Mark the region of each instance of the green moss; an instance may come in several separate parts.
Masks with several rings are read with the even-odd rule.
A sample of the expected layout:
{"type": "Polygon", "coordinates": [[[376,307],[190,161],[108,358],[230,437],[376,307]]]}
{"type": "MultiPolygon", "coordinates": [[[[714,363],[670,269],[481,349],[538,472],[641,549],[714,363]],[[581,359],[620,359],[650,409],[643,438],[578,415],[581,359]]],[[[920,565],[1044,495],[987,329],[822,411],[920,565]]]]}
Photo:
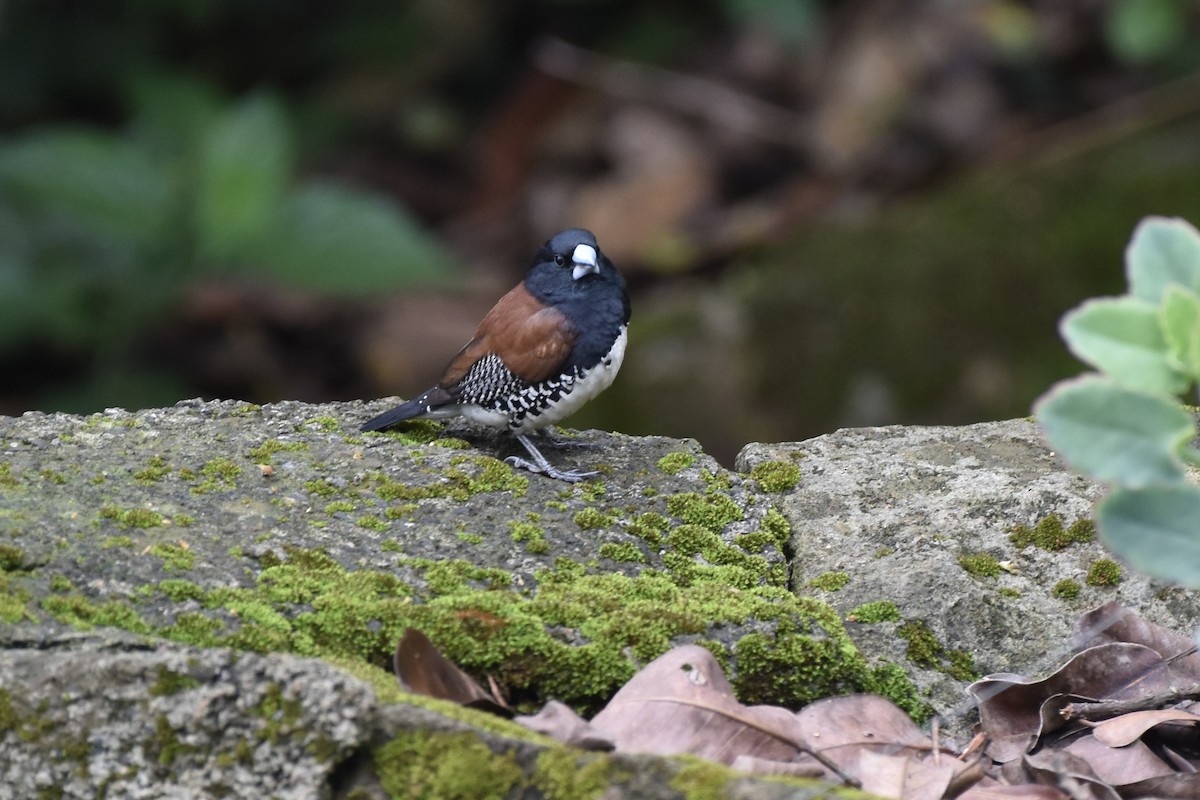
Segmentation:
{"type": "Polygon", "coordinates": [[[682,765],[671,780],[670,787],[682,793],[689,800],[723,800],[731,796],[726,787],[738,774],[726,766],[690,756],[683,756],[678,758],[682,765]]]}
{"type": "Polygon", "coordinates": [[[155,681],[148,689],[150,696],[170,696],[199,687],[200,682],[186,673],[178,673],[171,670],[163,664],[159,663],[155,667],[155,681]]]}
{"type": "Polygon", "coordinates": [[[191,550],[179,545],[167,543],[154,544],[149,550],[149,553],[163,559],[163,565],[165,569],[172,572],[189,570],[193,568],[195,563],[195,554],[191,550]]]}
{"type": "Polygon", "coordinates": [[[136,633],[151,633],[151,627],[141,619],[135,610],[123,601],[114,600],[98,605],[79,594],[48,596],[41,601],[41,608],[61,622],[83,630],[89,630],[98,626],[103,626],[119,628],[136,633]]]}
{"type": "Polygon", "coordinates": [[[20,723],[20,718],[13,705],[11,692],[3,687],[0,687],[0,739],[3,739],[5,734],[9,732],[18,730],[20,723]]]}
{"type": "Polygon", "coordinates": [[[162,514],[149,509],[138,508],[122,509],[113,505],[103,505],[98,514],[103,519],[110,519],[116,522],[123,528],[144,528],[160,527],[165,523],[162,514]]]}
{"type": "Polygon", "coordinates": [[[958,680],[967,681],[974,680],[977,676],[974,671],[973,658],[970,654],[956,650],[948,650],[937,639],[931,628],[924,621],[907,621],[897,629],[897,635],[909,643],[906,652],[909,661],[918,666],[942,672],[958,680]]]}
{"type": "Polygon", "coordinates": [[[997,590],[999,595],[1009,598],[1015,599],[1021,597],[1021,590],[1011,587],[1003,587],[997,590]]]}
{"type": "Polygon", "coordinates": [[[56,485],[64,485],[67,481],[66,477],[60,473],[49,469],[42,469],[37,473],[41,479],[49,483],[52,483],[56,485]]]}
{"type": "Polygon", "coordinates": [[[25,556],[22,550],[16,546],[8,545],[0,545],[0,572],[12,572],[20,570],[25,560],[25,556]]]}
{"type": "Polygon", "coordinates": [[[511,540],[518,543],[524,543],[526,552],[533,554],[543,554],[549,551],[550,547],[549,542],[545,539],[544,530],[539,526],[531,522],[513,521],[509,523],[511,540]]]}
{"type": "Polygon", "coordinates": [[[491,492],[510,492],[517,497],[524,496],[528,488],[528,478],[518,474],[506,463],[487,456],[457,456],[451,461],[452,466],[443,473],[443,480],[420,486],[416,486],[396,481],[384,475],[374,475],[371,485],[377,495],[384,500],[418,501],[430,499],[445,498],[464,501],[477,494],[491,492]],[[469,464],[477,468],[474,474],[466,473],[458,467],[469,464]]]}
{"type": "Polygon", "coordinates": [[[240,466],[228,458],[218,457],[206,463],[199,471],[200,483],[192,487],[190,491],[197,495],[236,488],[236,479],[243,471],[240,466]]]}
{"type": "Polygon", "coordinates": [[[920,691],[913,683],[904,669],[895,664],[883,664],[872,669],[865,683],[863,691],[887,697],[919,724],[924,724],[934,715],[934,709],[923,700],[920,691]]]}
{"type": "Polygon", "coordinates": [[[691,466],[695,463],[695,456],[691,453],[684,451],[676,451],[660,458],[657,463],[659,468],[664,472],[670,475],[674,475],[691,466]]]}
{"type": "Polygon", "coordinates": [[[477,545],[481,544],[485,541],[485,537],[481,534],[475,533],[470,533],[463,531],[458,531],[455,535],[457,539],[466,543],[477,545]]]}
{"type": "Polygon", "coordinates": [[[670,521],[664,516],[655,512],[646,512],[641,514],[626,526],[626,531],[638,537],[654,548],[658,546],[664,541],[664,534],[670,526],[670,521]]]}
{"type": "Polygon", "coordinates": [[[13,473],[11,464],[7,462],[0,462],[0,490],[11,490],[20,487],[20,482],[13,473]]]}
{"type": "Polygon", "coordinates": [[[428,444],[438,438],[446,425],[442,422],[431,420],[410,420],[393,429],[368,435],[378,435],[386,437],[407,445],[423,445],[428,444]]]}
{"type": "Polygon", "coordinates": [[[165,714],[160,713],[155,718],[155,733],[145,741],[143,746],[146,753],[157,761],[161,766],[168,767],[173,764],[178,757],[195,751],[194,747],[184,744],[180,739],[165,714]]]}
{"type": "Polygon", "coordinates": [[[31,595],[28,590],[16,585],[4,572],[0,572],[0,621],[14,624],[25,620],[36,621],[36,617],[30,613],[28,606],[31,599],[31,595]]]}
{"type": "Polygon", "coordinates": [[[824,591],[835,592],[843,588],[848,584],[850,577],[847,572],[837,571],[827,571],[809,581],[808,584],[812,588],[824,591]]]}
{"type": "Polygon", "coordinates": [[[613,515],[604,513],[593,507],[588,507],[578,512],[574,515],[573,520],[577,526],[584,530],[598,529],[608,527],[614,524],[615,518],[613,515]]]}
{"type": "Polygon", "coordinates": [[[176,514],[173,518],[174,524],[180,527],[191,527],[195,522],[195,517],[187,514],[176,514]]]}
{"type": "Polygon", "coordinates": [[[148,465],[144,468],[135,472],[133,477],[138,483],[147,484],[155,483],[161,480],[171,473],[171,469],[167,465],[166,459],[160,455],[155,455],[149,459],[148,465]]]}
{"type": "Polygon", "coordinates": [[[129,548],[134,546],[134,542],[132,538],[126,535],[121,535],[117,536],[109,536],[104,539],[101,544],[103,549],[109,549],[121,547],[129,548]]]}
{"type": "Polygon", "coordinates": [[[539,752],[529,783],[543,797],[555,800],[587,800],[598,797],[614,782],[612,762],[606,755],[584,754],[572,748],[552,747],[539,752]]]}
{"type": "Polygon", "coordinates": [[[399,799],[421,797],[438,798],[442,800],[502,800],[522,782],[524,772],[510,753],[495,753],[474,734],[427,731],[413,731],[402,733],[372,753],[382,789],[391,797],[399,799]]]}
{"type": "Polygon", "coordinates": [[[318,479],[304,482],[302,486],[308,492],[324,499],[328,499],[338,495],[342,490],[328,479],[318,479]]]}
{"type": "Polygon", "coordinates": [[[634,542],[608,542],[600,545],[598,552],[600,557],[619,562],[636,563],[647,563],[648,559],[641,549],[634,542]]]}
{"type": "Polygon", "coordinates": [[[958,564],[971,576],[978,578],[999,576],[1002,571],[999,560],[989,554],[982,553],[965,553],[958,556],[958,564]]]}
{"type": "Polygon", "coordinates": [[[1044,517],[1032,528],[1025,526],[1014,526],[1009,537],[1013,544],[1020,548],[1032,545],[1048,551],[1061,551],[1073,544],[1092,541],[1095,537],[1095,525],[1092,519],[1080,519],[1065,528],[1061,516],[1052,513],[1044,517]]]}
{"type": "Polygon", "coordinates": [[[324,512],[330,515],[341,512],[348,513],[354,511],[356,507],[354,503],[346,500],[336,500],[327,504],[324,508],[324,512]]]}
{"type": "Polygon", "coordinates": [[[767,511],[761,524],[760,530],[772,538],[781,551],[785,549],[790,542],[792,528],[787,518],[776,507],[771,507],[767,511]]]}
{"type": "Polygon", "coordinates": [[[715,533],[721,533],[727,524],[744,519],[744,512],[732,499],[723,494],[701,495],[697,493],[682,493],[667,497],[667,508],[669,513],[684,522],[702,526],[715,533]]]}
{"type": "Polygon", "coordinates": [[[304,425],[316,427],[320,431],[332,433],[340,430],[340,423],[336,418],[329,415],[317,415],[305,421],[304,425]]]}
{"type": "Polygon", "coordinates": [[[795,488],[800,480],[800,469],[795,463],[782,461],[771,461],[758,464],[751,471],[750,475],[758,484],[761,491],[766,492],[784,492],[795,488]]]}
{"type": "Polygon", "coordinates": [[[1088,569],[1085,580],[1088,585],[1100,587],[1118,585],[1123,579],[1122,571],[1118,563],[1109,558],[1100,558],[1093,562],[1088,569]]]}
{"type": "Polygon", "coordinates": [[[362,515],[356,522],[358,527],[378,532],[382,532],[389,529],[388,523],[376,516],[372,515],[362,515]]]}
{"type": "Polygon", "coordinates": [[[898,608],[892,601],[872,601],[859,606],[849,612],[847,620],[868,624],[876,624],[886,622],[899,622],[901,618],[898,608]]]}
{"type": "Polygon", "coordinates": [[[309,450],[309,444],[303,441],[283,442],[277,439],[269,439],[247,452],[247,458],[256,464],[273,464],[272,457],[279,452],[295,452],[309,450]]]}
{"type": "Polygon", "coordinates": [[[1068,601],[1077,599],[1081,592],[1082,588],[1078,582],[1072,579],[1064,579],[1057,582],[1051,591],[1052,596],[1068,601]]]}
{"type": "Polygon", "coordinates": [[[57,593],[68,592],[74,590],[74,585],[66,576],[57,574],[52,576],[49,585],[50,590],[57,593]]]}

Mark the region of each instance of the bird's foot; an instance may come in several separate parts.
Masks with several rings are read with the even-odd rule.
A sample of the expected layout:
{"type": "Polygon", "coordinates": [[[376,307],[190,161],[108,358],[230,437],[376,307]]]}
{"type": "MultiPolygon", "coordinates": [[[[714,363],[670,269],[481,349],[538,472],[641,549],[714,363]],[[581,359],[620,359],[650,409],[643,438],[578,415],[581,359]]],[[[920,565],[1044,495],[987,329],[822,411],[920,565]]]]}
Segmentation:
{"type": "Polygon", "coordinates": [[[573,483],[595,476],[600,473],[593,471],[582,471],[561,470],[551,465],[541,452],[536,447],[527,435],[519,434],[515,437],[525,448],[534,461],[530,461],[516,456],[506,457],[505,462],[515,467],[523,469],[555,479],[573,483]]]}
{"type": "Polygon", "coordinates": [[[557,450],[580,449],[596,449],[602,445],[598,442],[592,442],[574,438],[563,437],[554,433],[551,427],[539,429],[538,433],[542,445],[557,450]]]}
{"type": "Polygon", "coordinates": [[[561,470],[552,466],[547,462],[543,465],[515,456],[510,456],[504,459],[506,463],[516,468],[522,469],[554,479],[575,483],[600,474],[598,471],[587,471],[561,470]]]}

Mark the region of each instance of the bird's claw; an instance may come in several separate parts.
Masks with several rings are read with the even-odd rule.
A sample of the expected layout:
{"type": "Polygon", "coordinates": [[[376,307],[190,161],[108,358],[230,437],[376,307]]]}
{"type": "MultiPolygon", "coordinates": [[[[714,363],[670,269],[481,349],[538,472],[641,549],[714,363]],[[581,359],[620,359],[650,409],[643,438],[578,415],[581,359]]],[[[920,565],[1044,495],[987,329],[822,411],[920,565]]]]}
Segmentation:
{"type": "Polygon", "coordinates": [[[548,464],[543,465],[515,456],[510,456],[503,459],[506,463],[516,468],[543,475],[550,478],[572,483],[577,483],[601,473],[597,471],[586,471],[560,470],[548,464]]]}

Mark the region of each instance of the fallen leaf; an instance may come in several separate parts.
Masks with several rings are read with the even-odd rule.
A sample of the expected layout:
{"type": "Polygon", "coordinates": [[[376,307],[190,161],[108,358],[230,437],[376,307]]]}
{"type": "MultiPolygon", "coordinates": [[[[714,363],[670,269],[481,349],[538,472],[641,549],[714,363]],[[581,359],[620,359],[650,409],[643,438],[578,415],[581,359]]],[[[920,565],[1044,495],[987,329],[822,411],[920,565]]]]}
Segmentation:
{"type": "MultiPolygon", "coordinates": [[[[1081,616],[1075,626],[1073,641],[1078,649],[1108,642],[1124,642],[1144,645],[1156,651],[1165,659],[1172,659],[1194,648],[1197,643],[1190,637],[1171,631],[1146,620],[1136,613],[1114,602],[1109,602],[1081,616]]],[[[1171,665],[1172,672],[1193,682],[1200,681],[1200,654],[1193,654],[1174,661],[1171,665]]]]}
{"type": "Polygon", "coordinates": [[[1107,746],[1091,735],[1084,735],[1070,742],[1063,750],[1087,763],[1098,780],[1116,787],[1150,778],[1173,773],[1173,769],[1159,758],[1141,740],[1127,746],[1116,748],[1107,746]]]}
{"type": "Polygon", "coordinates": [[[783,708],[768,706],[744,706],[735,699],[732,689],[711,652],[697,645],[686,645],[672,649],[646,666],[625,684],[592,721],[594,729],[613,740],[620,751],[653,753],[664,755],[686,753],[727,764],[744,755],[776,761],[792,761],[801,755],[803,745],[795,715],[783,708]]]}
{"type": "Polygon", "coordinates": [[[511,718],[512,712],[495,697],[484,689],[470,676],[442,655],[423,632],[414,628],[407,628],[401,638],[394,654],[394,671],[401,685],[406,691],[446,700],[511,718]]]}
{"type": "Polygon", "coordinates": [[[570,707],[558,701],[550,700],[535,716],[519,715],[514,717],[514,721],[534,731],[559,741],[587,750],[610,751],[615,748],[615,743],[608,737],[599,732],[570,707]]]}
{"type": "Polygon", "coordinates": [[[1134,712],[1101,722],[1092,729],[1092,735],[1100,742],[1110,747],[1123,747],[1137,740],[1147,731],[1155,726],[1166,723],[1191,723],[1200,722],[1200,716],[1188,712],[1169,709],[1134,712]]]}
{"type": "Polygon", "coordinates": [[[990,675],[970,685],[967,690],[977,700],[982,729],[992,740],[986,749],[988,756],[1002,763],[1015,759],[1032,748],[1042,736],[1061,727],[1063,722],[1057,711],[1073,700],[1091,701],[1122,698],[1159,690],[1169,684],[1170,676],[1158,652],[1139,644],[1109,643],[1083,650],[1046,678],[1032,681],[1009,673],[990,675]]]}

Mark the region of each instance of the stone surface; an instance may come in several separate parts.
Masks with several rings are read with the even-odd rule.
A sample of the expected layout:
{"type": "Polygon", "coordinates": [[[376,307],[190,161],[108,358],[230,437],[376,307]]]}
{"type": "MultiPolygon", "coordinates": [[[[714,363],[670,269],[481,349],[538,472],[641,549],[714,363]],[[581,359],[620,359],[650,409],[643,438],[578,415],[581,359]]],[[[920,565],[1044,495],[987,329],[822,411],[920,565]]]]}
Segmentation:
{"type": "Polygon", "coordinates": [[[536,739],[506,724],[401,695],[386,668],[404,627],[421,627],[448,657],[480,676],[491,676],[526,710],[552,696],[592,711],[640,666],[675,643],[701,642],[721,656],[743,701],[791,705],[836,692],[886,691],[919,717],[928,701],[951,736],[964,737],[973,715],[962,689],[974,675],[1001,669],[1038,675],[1066,656],[1071,621],[1085,609],[1115,599],[1178,631],[1200,616],[1196,596],[1127,574],[1117,586],[1088,586],[1084,576],[1104,550],[1093,540],[1053,552],[1012,542],[1011,531],[1059,515],[1066,527],[1086,517],[1099,490],[1062,470],[1026,420],[953,428],[890,428],[841,431],[801,443],[747,446],[735,472],[724,470],[691,441],[585,432],[577,437],[594,448],[546,452],[559,466],[601,468],[600,478],[573,486],[514,471],[497,458],[513,452],[511,441],[461,426],[416,426],[397,434],[363,436],[356,425],[387,405],[211,402],[186,401],[172,408],[78,416],[33,414],[0,420],[0,796],[199,797],[216,795],[357,798],[468,791],[454,782],[477,777],[500,797],[532,792],[541,796],[676,797],[707,790],[711,796],[823,796],[815,784],[782,786],[680,761],[580,753],[536,739]],[[1081,584],[1076,599],[1060,599],[1050,590],[1065,577],[1081,584]]]}
{"type": "MultiPolygon", "coordinates": [[[[909,643],[897,634],[906,622],[924,622],[944,648],[970,654],[975,674],[1008,671],[1036,677],[1050,672],[1070,656],[1072,623],[1083,612],[1112,599],[1175,631],[1190,632],[1200,617],[1200,594],[1158,583],[1125,569],[1117,586],[1092,586],[1087,579],[1090,566],[1108,555],[1099,540],[1071,544],[1058,551],[1014,543],[1012,534],[1057,514],[1064,528],[1090,517],[1092,503],[1102,495],[1102,488],[1065,470],[1041,440],[1036,424],[1024,419],[956,427],[888,427],[843,430],[799,443],[748,445],[737,458],[741,470],[780,459],[793,460],[802,470],[799,486],[779,499],[792,527],[792,589],[821,597],[845,615],[866,603],[888,600],[897,606],[902,622],[848,623],[848,630],[863,650],[873,656],[903,661],[909,643]],[[837,592],[814,589],[813,580],[830,572],[847,572],[849,579],[837,592]],[[984,554],[1000,566],[994,575],[968,569],[970,557],[984,554]],[[1077,582],[1080,592],[1073,600],[1056,596],[1052,589],[1065,578],[1077,582]]],[[[911,674],[956,731],[970,718],[971,705],[962,694],[963,682],[948,675],[949,659],[942,653],[933,669],[910,663],[911,674]]]]}

